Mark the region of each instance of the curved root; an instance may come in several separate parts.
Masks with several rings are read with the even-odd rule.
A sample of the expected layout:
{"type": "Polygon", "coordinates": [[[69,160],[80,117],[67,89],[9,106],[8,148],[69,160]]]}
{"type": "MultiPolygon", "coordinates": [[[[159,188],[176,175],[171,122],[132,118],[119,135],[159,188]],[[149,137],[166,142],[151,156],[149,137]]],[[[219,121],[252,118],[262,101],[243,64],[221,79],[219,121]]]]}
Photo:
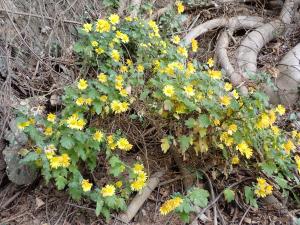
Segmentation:
{"type": "Polygon", "coordinates": [[[299,98],[298,87],[300,84],[300,42],[295,47],[288,52],[282,59],[277,67],[280,72],[278,77],[274,80],[275,86],[279,89],[274,91],[271,87],[267,86],[264,87],[264,90],[270,98],[270,102],[273,104],[277,104],[281,103],[285,105],[291,105],[297,102],[299,98]]]}
{"type": "Polygon", "coordinates": [[[237,72],[246,80],[250,73],[256,73],[257,69],[257,58],[258,54],[264,45],[265,45],[269,42],[275,38],[283,33],[287,25],[291,23],[296,6],[300,1],[286,0],[283,6],[282,10],[280,14],[280,18],[267,23],[253,31],[249,33],[241,43],[239,48],[237,49],[236,60],[237,68],[237,72]]]}
{"type": "MultiPolygon", "coordinates": [[[[228,30],[223,31],[219,37],[216,46],[216,55],[219,62],[226,73],[230,78],[233,85],[237,86],[241,84],[243,80],[241,75],[235,71],[235,70],[228,57],[227,50],[227,49],[229,45],[229,36],[231,36],[235,30],[243,28],[248,29],[252,29],[262,25],[263,23],[263,18],[259,17],[245,16],[239,16],[230,19],[229,22],[228,26],[228,30]]],[[[246,89],[242,89],[242,93],[246,95],[246,89]]]]}
{"type": "Polygon", "coordinates": [[[131,7],[132,5],[133,9],[130,14],[131,17],[137,17],[141,4],[141,0],[132,0],[131,3],[131,7]]]}

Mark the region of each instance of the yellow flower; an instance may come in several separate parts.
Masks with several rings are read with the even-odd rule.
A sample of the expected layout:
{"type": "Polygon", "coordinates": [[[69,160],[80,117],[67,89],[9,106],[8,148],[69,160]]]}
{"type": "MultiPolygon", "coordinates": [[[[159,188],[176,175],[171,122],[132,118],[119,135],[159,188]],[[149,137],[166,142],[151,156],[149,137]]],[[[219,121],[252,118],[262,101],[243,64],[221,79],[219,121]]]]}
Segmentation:
{"type": "Polygon", "coordinates": [[[226,106],[230,105],[231,101],[231,97],[227,96],[221,96],[220,99],[221,104],[225,106],[226,106]]]}
{"type": "Polygon", "coordinates": [[[91,41],[91,45],[94,47],[98,47],[99,43],[96,41],[91,41]]]}
{"type": "Polygon", "coordinates": [[[177,9],[178,14],[179,14],[183,13],[185,8],[184,7],[183,3],[181,1],[177,1],[176,3],[177,9]]]}
{"type": "Polygon", "coordinates": [[[207,64],[210,68],[214,66],[214,60],[211,58],[209,58],[207,62],[207,64]]]}
{"type": "Polygon", "coordinates": [[[279,113],[279,115],[284,115],[285,113],[285,107],[281,105],[278,105],[275,110],[277,110],[275,111],[279,113]]]}
{"type": "Polygon", "coordinates": [[[248,145],[245,141],[243,141],[236,146],[237,151],[238,149],[243,156],[244,154],[247,159],[251,158],[252,154],[253,156],[253,151],[248,145]]]}
{"type": "Polygon", "coordinates": [[[189,97],[191,97],[195,95],[195,92],[192,85],[188,85],[184,87],[185,94],[189,97]]]}
{"type": "Polygon", "coordinates": [[[147,175],[144,171],[140,171],[139,173],[138,171],[138,175],[137,180],[140,181],[146,182],[148,176],[147,175]]]}
{"type": "Polygon", "coordinates": [[[85,99],[83,97],[79,97],[78,99],[77,97],[76,103],[78,106],[82,106],[85,102],[85,99]]]}
{"type": "Polygon", "coordinates": [[[142,73],[144,72],[144,66],[142,65],[137,65],[137,72],[142,73]]]}
{"type": "Polygon", "coordinates": [[[122,150],[127,151],[131,150],[133,146],[130,144],[126,138],[121,138],[117,141],[116,145],[117,143],[118,148],[122,150]]]}
{"type": "Polygon", "coordinates": [[[214,79],[221,79],[222,78],[222,74],[221,71],[215,70],[208,70],[208,75],[214,79]]]}
{"type": "Polygon", "coordinates": [[[175,198],[168,200],[164,203],[162,205],[160,208],[160,212],[162,215],[166,215],[177,208],[178,207],[183,203],[183,199],[179,197],[175,197],[175,198]]]}
{"type": "Polygon", "coordinates": [[[232,146],[233,142],[234,141],[232,137],[229,136],[227,132],[223,132],[220,137],[220,140],[224,142],[227,147],[228,145],[228,147],[232,146]]]}
{"type": "Polygon", "coordinates": [[[105,73],[100,73],[97,77],[99,82],[104,83],[108,82],[107,81],[107,75],[103,74],[105,73]]]}
{"type": "Polygon", "coordinates": [[[72,129],[75,129],[82,130],[86,123],[85,122],[83,119],[79,119],[78,115],[76,114],[71,115],[69,118],[68,118],[66,122],[68,127],[72,129]]]}
{"type": "Polygon", "coordinates": [[[232,84],[227,82],[226,82],[224,86],[225,91],[231,91],[232,89],[232,84]]]}
{"type": "Polygon", "coordinates": [[[84,192],[87,192],[91,190],[92,184],[93,183],[90,183],[88,179],[83,179],[81,183],[81,186],[84,192]]]}
{"type": "Polygon", "coordinates": [[[120,61],[120,55],[118,51],[116,50],[112,50],[111,55],[112,59],[117,62],[120,61]]]}
{"type": "Polygon", "coordinates": [[[107,138],[108,145],[110,149],[114,150],[115,149],[117,145],[114,141],[114,139],[113,135],[109,135],[107,138]]]}
{"type": "Polygon", "coordinates": [[[126,19],[125,20],[128,22],[132,22],[133,18],[132,20],[132,17],[128,16],[124,18],[126,19]]]}
{"type": "Polygon", "coordinates": [[[193,63],[189,62],[187,63],[187,67],[186,76],[189,77],[192,73],[193,75],[196,71],[194,66],[193,63]]]}
{"type": "Polygon", "coordinates": [[[273,130],[274,135],[278,136],[280,132],[280,129],[276,126],[271,126],[272,132],[273,130]]]}
{"type": "Polygon", "coordinates": [[[257,123],[256,122],[256,127],[260,129],[266,128],[270,126],[270,118],[268,114],[264,113],[260,116],[260,117],[257,123]]]}
{"type": "Polygon", "coordinates": [[[121,89],[119,93],[120,93],[121,96],[126,97],[128,96],[128,94],[126,90],[127,89],[121,89]]]}
{"type": "Polygon", "coordinates": [[[92,31],[92,24],[88,23],[84,23],[86,24],[83,24],[83,30],[88,33],[91,31],[92,31]]]}
{"type": "Polygon", "coordinates": [[[115,113],[119,113],[126,112],[128,109],[129,103],[125,102],[121,102],[117,100],[113,100],[111,103],[111,106],[110,104],[112,111],[114,111],[115,113]]]}
{"type": "Polygon", "coordinates": [[[159,29],[155,21],[151,20],[148,22],[149,27],[151,27],[154,32],[156,36],[159,36],[158,31],[159,33],[159,29]]]}
{"type": "Polygon", "coordinates": [[[234,91],[233,89],[232,94],[235,99],[238,99],[239,97],[239,95],[237,91],[235,89],[234,91]]]}
{"type": "Polygon", "coordinates": [[[293,130],[292,132],[291,130],[291,134],[293,138],[296,138],[297,134],[297,130],[293,130]]]}
{"type": "Polygon", "coordinates": [[[121,188],[123,186],[123,182],[121,181],[117,181],[115,184],[115,185],[117,188],[121,188]]]}
{"type": "Polygon", "coordinates": [[[231,124],[228,129],[228,131],[227,131],[229,135],[231,135],[237,131],[237,125],[235,124],[231,124]]]}
{"type": "Polygon", "coordinates": [[[122,32],[118,31],[116,33],[116,37],[122,41],[124,43],[128,43],[129,42],[129,38],[127,34],[123,34],[122,32]]]}
{"type": "Polygon", "coordinates": [[[93,138],[93,140],[98,141],[96,142],[101,142],[104,136],[103,132],[102,132],[98,130],[94,133],[93,138]]]}
{"type": "Polygon", "coordinates": [[[142,189],[145,185],[145,182],[142,180],[136,180],[132,182],[130,186],[133,191],[138,191],[142,189]]]}
{"type": "Polygon", "coordinates": [[[175,35],[172,39],[171,41],[175,44],[179,44],[180,42],[180,37],[177,35],[175,35]]]}
{"type": "Polygon", "coordinates": [[[92,103],[92,99],[90,98],[86,98],[84,101],[85,104],[87,105],[91,105],[92,103]]]}
{"type": "Polygon", "coordinates": [[[70,156],[69,158],[68,154],[65,153],[63,154],[59,157],[60,161],[60,165],[65,168],[69,167],[70,163],[70,156]]]}
{"type": "Polygon", "coordinates": [[[54,123],[56,119],[56,115],[52,113],[49,113],[47,116],[47,120],[50,122],[54,123]]]}
{"type": "Polygon", "coordinates": [[[109,17],[110,22],[114,25],[118,24],[120,20],[119,16],[116,14],[111,14],[109,17]]]}
{"type": "Polygon", "coordinates": [[[22,122],[18,124],[18,129],[22,130],[27,127],[30,126],[30,122],[28,121],[24,121],[26,122],[22,122]]]}
{"type": "Polygon", "coordinates": [[[255,193],[258,197],[262,197],[263,198],[267,196],[268,195],[272,194],[273,187],[269,184],[267,183],[265,179],[261,178],[257,178],[257,183],[255,191],[255,193]]]}
{"type": "Polygon", "coordinates": [[[83,79],[80,79],[77,86],[79,88],[77,89],[84,90],[88,87],[87,81],[83,79]]]}
{"type": "Polygon", "coordinates": [[[121,73],[125,73],[128,72],[128,67],[124,65],[122,65],[119,70],[121,73]]]}
{"type": "Polygon", "coordinates": [[[56,169],[60,167],[61,166],[61,162],[60,157],[56,156],[52,157],[50,157],[50,166],[52,169],[56,169]]]}
{"type": "Polygon", "coordinates": [[[101,95],[103,96],[100,96],[99,100],[100,98],[100,101],[105,102],[107,101],[108,97],[105,95],[101,95]]]}
{"type": "Polygon", "coordinates": [[[300,173],[300,156],[298,155],[296,155],[295,158],[296,165],[298,170],[299,175],[300,173]]]}
{"type": "Polygon", "coordinates": [[[271,126],[274,122],[275,124],[276,119],[276,115],[274,110],[270,110],[269,113],[270,124],[271,126]]]}
{"type": "Polygon", "coordinates": [[[220,125],[220,120],[216,119],[214,120],[213,121],[214,125],[216,126],[220,125]]]}
{"type": "Polygon", "coordinates": [[[47,136],[51,136],[53,134],[53,130],[52,127],[47,127],[44,132],[45,135],[47,136]]]}
{"type": "Polygon", "coordinates": [[[142,164],[136,163],[135,165],[134,163],[133,172],[137,174],[143,171],[144,170],[144,166],[142,164]]]}
{"type": "Polygon", "coordinates": [[[101,189],[101,193],[103,197],[109,197],[115,195],[115,186],[113,185],[107,185],[101,189]]]}
{"type": "Polygon", "coordinates": [[[103,19],[99,19],[96,24],[96,31],[101,33],[105,32],[109,32],[111,27],[108,21],[107,21],[103,19]]]}
{"type": "Polygon", "coordinates": [[[178,54],[186,58],[188,57],[188,54],[186,48],[181,46],[178,46],[177,51],[178,54]]]}
{"type": "Polygon", "coordinates": [[[126,59],[126,63],[128,66],[132,66],[133,64],[132,60],[128,59],[126,59]]]}
{"type": "Polygon", "coordinates": [[[104,49],[100,47],[99,47],[95,49],[95,52],[99,55],[103,53],[104,53],[104,49]]]}
{"type": "Polygon", "coordinates": [[[163,88],[163,92],[166,96],[171,97],[173,96],[175,92],[174,91],[174,87],[171,85],[167,85],[163,88]]]}
{"type": "Polygon", "coordinates": [[[193,39],[191,41],[192,50],[193,52],[197,52],[198,48],[198,44],[197,40],[193,39]]]}
{"type": "Polygon", "coordinates": [[[290,150],[291,151],[295,149],[295,145],[293,144],[292,140],[288,140],[287,142],[283,144],[283,146],[287,154],[290,154],[290,150]]]}
{"type": "Polygon", "coordinates": [[[231,161],[232,166],[233,165],[235,165],[239,164],[240,161],[238,156],[234,156],[231,161]]]}

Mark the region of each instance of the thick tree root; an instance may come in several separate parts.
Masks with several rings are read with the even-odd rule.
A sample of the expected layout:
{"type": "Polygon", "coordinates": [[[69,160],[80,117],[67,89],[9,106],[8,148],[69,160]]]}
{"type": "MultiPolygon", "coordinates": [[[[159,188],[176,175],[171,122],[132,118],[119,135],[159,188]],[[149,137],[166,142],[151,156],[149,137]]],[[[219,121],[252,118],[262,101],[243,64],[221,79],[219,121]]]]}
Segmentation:
{"type": "Polygon", "coordinates": [[[299,98],[298,88],[300,84],[300,42],[295,47],[288,52],[282,59],[277,67],[280,72],[278,77],[274,79],[274,83],[278,90],[275,90],[271,87],[265,85],[264,90],[270,98],[270,102],[273,104],[277,104],[281,103],[287,105],[287,106],[298,102],[299,98]]]}
{"type": "MultiPolygon", "coordinates": [[[[237,17],[231,18],[230,23],[227,25],[228,29],[222,32],[218,39],[216,47],[216,55],[219,62],[226,73],[230,78],[232,83],[236,86],[240,85],[243,81],[242,76],[238,73],[235,70],[229,59],[227,52],[227,49],[229,45],[229,37],[232,36],[232,35],[235,30],[242,29],[252,29],[262,25],[263,23],[263,18],[259,17],[245,16],[241,16],[237,17]]],[[[242,89],[241,91],[245,94],[247,93],[247,89],[242,89]]]]}
{"type": "Polygon", "coordinates": [[[130,14],[131,17],[137,17],[138,13],[140,9],[141,4],[141,0],[132,0],[131,3],[131,5],[133,8],[130,14]]]}
{"type": "Polygon", "coordinates": [[[239,48],[237,49],[236,58],[237,71],[241,76],[246,81],[250,74],[255,74],[257,71],[257,58],[258,54],[264,45],[265,46],[268,42],[274,39],[280,35],[282,35],[287,27],[287,25],[291,23],[295,10],[296,6],[299,4],[299,0],[293,1],[295,0],[286,0],[283,6],[279,19],[274,20],[268,23],[267,23],[253,31],[248,34],[241,43],[239,48]]]}

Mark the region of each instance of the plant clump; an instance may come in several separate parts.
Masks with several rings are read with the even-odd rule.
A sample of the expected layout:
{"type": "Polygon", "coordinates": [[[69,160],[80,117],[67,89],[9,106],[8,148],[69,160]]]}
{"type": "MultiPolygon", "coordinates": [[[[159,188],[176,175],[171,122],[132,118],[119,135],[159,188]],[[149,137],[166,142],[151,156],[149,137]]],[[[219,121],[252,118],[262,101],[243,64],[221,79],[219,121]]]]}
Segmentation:
{"type": "MultiPolygon", "coordinates": [[[[222,76],[222,71],[217,70],[212,59],[202,64],[192,57],[198,48],[198,41],[193,39],[191,45],[187,45],[177,36],[167,37],[159,28],[155,21],[129,17],[122,19],[115,13],[106,18],[102,18],[92,23],[87,23],[79,30],[80,38],[74,47],[75,52],[79,55],[83,66],[97,72],[89,78],[81,78],[74,85],[66,87],[63,99],[64,109],[59,113],[50,112],[46,117],[40,114],[30,115],[20,115],[18,119],[18,127],[31,137],[30,151],[22,161],[37,165],[47,182],[54,180],[58,190],[67,188],[72,198],[77,200],[83,197],[89,198],[96,203],[96,214],[101,214],[108,218],[111,210],[124,210],[129,196],[136,191],[140,191],[145,187],[148,176],[142,164],[138,162],[129,166],[120,159],[119,152],[128,152],[134,148],[134,144],[119,130],[114,132],[92,123],[92,118],[116,118],[122,113],[135,114],[135,105],[142,105],[146,113],[157,117],[165,121],[169,129],[166,136],[161,137],[161,147],[164,154],[170,150],[179,151],[183,154],[188,150],[195,151],[199,157],[209,151],[213,154],[222,155],[230,170],[234,167],[259,169],[275,179],[295,181],[294,169],[299,169],[300,160],[294,151],[300,140],[300,133],[296,131],[289,133],[279,128],[276,124],[277,119],[285,113],[284,107],[280,105],[273,109],[268,104],[268,98],[262,93],[252,90],[248,96],[242,96],[227,79],[222,76]],[[93,181],[84,176],[84,164],[91,172],[95,170],[99,156],[103,156],[109,168],[108,181],[102,188],[93,181]]],[[[187,222],[189,212],[196,210],[194,206],[205,207],[209,196],[208,191],[198,188],[193,188],[185,195],[177,193],[162,205],[160,212],[164,215],[174,210],[187,222]]],[[[281,181],[271,186],[264,178],[258,178],[258,183],[247,189],[253,193],[251,203],[257,198],[270,195],[274,189],[288,189],[287,185],[283,186],[281,181]]],[[[178,13],[182,13],[185,7],[178,1],[178,13]]]]}

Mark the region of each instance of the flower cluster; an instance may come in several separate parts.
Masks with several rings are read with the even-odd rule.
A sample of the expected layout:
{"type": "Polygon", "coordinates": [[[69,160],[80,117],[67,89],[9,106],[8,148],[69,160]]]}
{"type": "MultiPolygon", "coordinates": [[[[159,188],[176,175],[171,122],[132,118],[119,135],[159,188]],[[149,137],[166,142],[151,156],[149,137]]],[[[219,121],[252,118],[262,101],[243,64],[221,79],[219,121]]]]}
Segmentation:
{"type": "Polygon", "coordinates": [[[165,202],[160,208],[160,213],[163,215],[165,215],[169,213],[181,205],[183,201],[183,199],[179,197],[175,197],[175,198],[170,199],[165,202]]]}
{"type": "Polygon", "coordinates": [[[267,183],[265,179],[261,178],[257,178],[257,186],[256,184],[255,194],[259,197],[263,198],[271,194],[272,194],[273,187],[269,184],[267,183]]]}
{"type": "Polygon", "coordinates": [[[131,189],[135,191],[140,191],[145,185],[145,183],[147,179],[147,175],[144,171],[144,166],[141,164],[135,164],[133,168],[133,171],[135,179],[131,182],[131,189]]]}

